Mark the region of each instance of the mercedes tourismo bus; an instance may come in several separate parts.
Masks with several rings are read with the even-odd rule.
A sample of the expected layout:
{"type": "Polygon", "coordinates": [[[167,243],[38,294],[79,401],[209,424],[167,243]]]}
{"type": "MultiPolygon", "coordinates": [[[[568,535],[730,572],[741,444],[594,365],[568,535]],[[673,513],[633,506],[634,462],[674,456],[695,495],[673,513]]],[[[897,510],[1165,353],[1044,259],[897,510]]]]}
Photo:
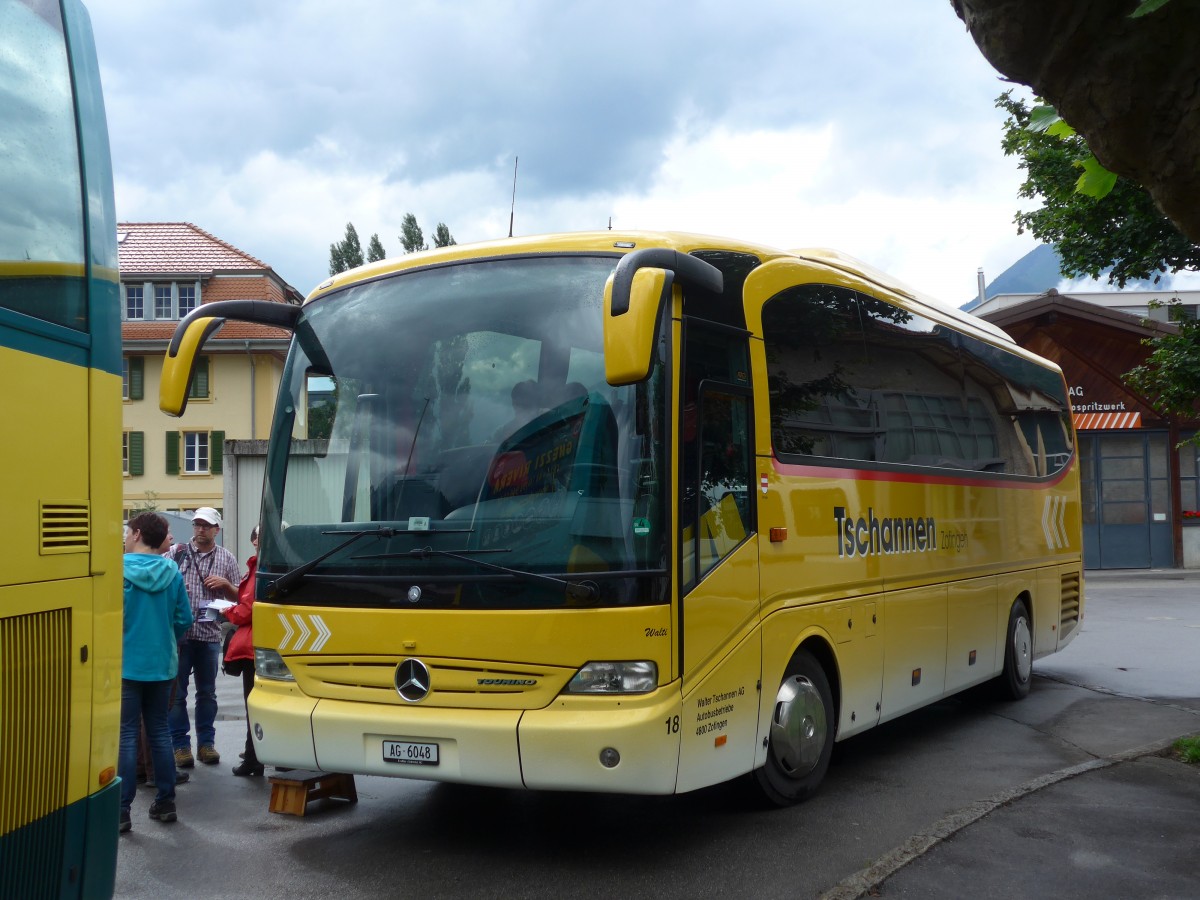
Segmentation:
{"type": "Polygon", "coordinates": [[[830,251],[783,251],[694,235],[599,232],[456,246],[365,266],[322,283],[301,307],[233,301],[202,306],[179,325],[163,379],[162,408],[182,412],[190,367],[203,340],[227,317],[284,325],[294,332],[268,450],[254,633],[258,676],[249,712],[261,759],[288,766],[511,787],[670,794],[748,775],[778,805],[804,799],[822,780],[835,742],[970,686],[993,680],[1014,699],[1029,691],[1032,661],[1067,644],[1082,619],[1079,477],[1063,374],[988,324],[912,292],[876,271],[830,251]]]}
{"type": "Polygon", "coordinates": [[[116,230],[108,140],[90,21],[78,0],[0,0],[0,373],[4,438],[0,442],[0,811],[0,897],[111,896],[114,887],[119,800],[116,773],[121,675],[121,362],[116,230]]]}

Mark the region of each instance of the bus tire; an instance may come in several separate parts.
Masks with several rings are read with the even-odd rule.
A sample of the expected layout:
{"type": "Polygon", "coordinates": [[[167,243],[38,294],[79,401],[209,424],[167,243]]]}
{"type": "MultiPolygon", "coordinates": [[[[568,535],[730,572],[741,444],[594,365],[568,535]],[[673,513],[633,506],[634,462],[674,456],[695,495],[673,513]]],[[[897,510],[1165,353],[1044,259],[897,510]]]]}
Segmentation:
{"type": "Polygon", "coordinates": [[[777,692],[770,720],[766,762],[754,774],[755,781],[765,799],[775,806],[789,806],[805,800],[817,790],[827,771],[834,741],[835,721],[832,695],[825,671],[813,656],[801,649],[794,655],[787,668],[777,692]]]}
{"type": "Polygon", "coordinates": [[[996,679],[996,686],[1001,699],[1018,700],[1027,696],[1030,690],[1032,678],[1032,634],[1031,621],[1025,601],[1019,598],[1013,603],[1010,613],[1005,642],[1003,673],[996,679]]]}

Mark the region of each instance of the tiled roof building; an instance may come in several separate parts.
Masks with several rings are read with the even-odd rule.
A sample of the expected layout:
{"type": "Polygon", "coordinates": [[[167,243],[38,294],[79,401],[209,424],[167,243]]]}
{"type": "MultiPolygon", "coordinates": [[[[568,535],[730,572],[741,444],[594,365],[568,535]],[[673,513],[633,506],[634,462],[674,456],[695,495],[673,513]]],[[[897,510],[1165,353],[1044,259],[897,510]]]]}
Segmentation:
{"type": "Polygon", "coordinates": [[[299,304],[304,297],[265,262],[190,223],[119,223],[118,239],[123,318],[122,322],[124,406],[123,424],[124,504],[126,512],[148,506],[189,515],[198,506],[223,507],[223,441],[266,438],[290,334],[282,329],[241,322],[227,322],[206,344],[193,381],[187,412],[177,420],[159,412],[157,401],[163,354],[179,320],[198,305],[229,299],[248,299],[299,304]]]}

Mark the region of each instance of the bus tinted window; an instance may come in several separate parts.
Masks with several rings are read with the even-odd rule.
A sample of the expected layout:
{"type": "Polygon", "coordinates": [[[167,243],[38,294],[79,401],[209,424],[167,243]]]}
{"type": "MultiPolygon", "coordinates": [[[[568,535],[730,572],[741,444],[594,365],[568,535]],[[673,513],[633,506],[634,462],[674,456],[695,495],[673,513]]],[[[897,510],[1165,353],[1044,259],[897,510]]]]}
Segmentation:
{"type": "Polygon", "coordinates": [[[763,323],[768,363],[773,447],[779,457],[798,456],[1027,476],[1053,475],[1071,456],[1066,400],[1060,376],[1016,355],[882,301],[841,287],[806,285],[787,290],[764,306],[763,323]]]}
{"type": "Polygon", "coordinates": [[[0,237],[0,306],[76,329],[87,328],[84,286],[81,281],[84,271],[83,211],[72,86],[57,4],[38,4],[36,10],[22,3],[0,3],[0,33],[5,35],[5,52],[0,55],[0,147],[4,148],[4,163],[0,167],[0,237]]]}

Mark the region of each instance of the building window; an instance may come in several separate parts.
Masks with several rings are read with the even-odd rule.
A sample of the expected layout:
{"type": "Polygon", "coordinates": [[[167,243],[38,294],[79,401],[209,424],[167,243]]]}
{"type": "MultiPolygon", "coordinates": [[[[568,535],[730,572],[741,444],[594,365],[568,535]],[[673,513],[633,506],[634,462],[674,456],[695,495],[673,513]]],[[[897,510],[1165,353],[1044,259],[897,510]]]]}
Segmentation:
{"type": "Polygon", "coordinates": [[[1194,439],[1194,435],[1184,435],[1185,441],[1177,449],[1180,474],[1181,515],[1184,523],[1200,525],[1200,447],[1190,441],[1194,439]]]}
{"type": "Polygon", "coordinates": [[[210,366],[208,357],[201,356],[197,358],[188,394],[189,399],[210,399],[210,366]]]}
{"type": "Polygon", "coordinates": [[[178,308],[179,317],[182,318],[196,308],[197,304],[196,288],[195,285],[178,285],[178,308]]]}
{"type": "Polygon", "coordinates": [[[172,296],[172,287],[170,284],[154,286],[155,302],[155,319],[169,319],[174,318],[174,314],[172,296]]]}
{"type": "Polygon", "coordinates": [[[223,446],[225,439],[225,432],[221,430],[189,432],[169,431],[165,433],[166,466],[165,470],[167,475],[194,474],[206,474],[217,475],[222,474],[223,446]]]}
{"type": "Polygon", "coordinates": [[[138,431],[124,431],[122,435],[122,473],[126,476],[140,476],[144,474],[144,432],[138,431]]]}
{"type": "Polygon", "coordinates": [[[144,396],[144,358],[139,356],[130,357],[125,355],[122,359],[122,394],[123,400],[141,400],[144,396]]]}
{"type": "Polygon", "coordinates": [[[205,432],[183,432],[184,450],[183,470],[185,474],[207,474],[209,470],[209,434],[205,432]]]}
{"type": "Polygon", "coordinates": [[[140,320],[144,318],[144,309],[143,286],[139,285],[125,285],[126,300],[125,305],[126,318],[130,320],[140,320]]]}

